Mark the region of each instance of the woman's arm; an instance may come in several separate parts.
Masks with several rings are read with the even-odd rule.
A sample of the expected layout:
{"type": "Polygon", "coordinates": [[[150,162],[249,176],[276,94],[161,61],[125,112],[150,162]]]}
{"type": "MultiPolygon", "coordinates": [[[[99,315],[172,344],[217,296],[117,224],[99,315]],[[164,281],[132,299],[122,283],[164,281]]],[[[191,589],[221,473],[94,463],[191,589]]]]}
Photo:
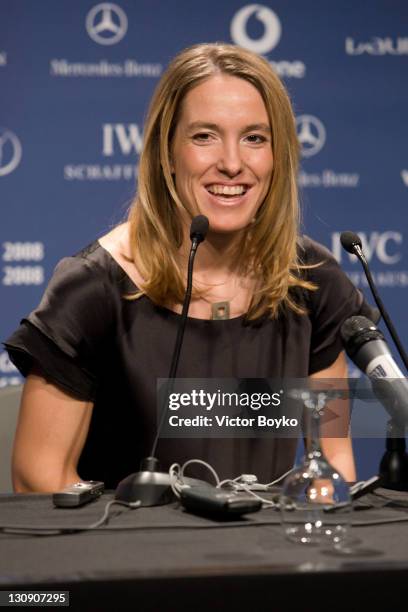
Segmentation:
{"type": "MultiPolygon", "coordinates": [[[[327,435],[321,438],[322,449],[326,457],[329,461],[342,475],[346,481],[356,481],[356,475],[351,438],[349,434],[342,437],[327,437],[327,435]]],[[[332,400],[329,405],[329,410],[337,414],[337,418],[333,420],[333,427],[335,431],[347,433],[349,429],[349,404],[348,400],[332,400]]],[[[325,378],[340,379],[344,382],[348,376],[347,364],[344,352],[341,352],[339,356],[333,364],[328,368],[311,375],[311,378],[321,379],[325,378]]],[[[327,429],[331,426],[329,422],[327,429]]]]}
{"type": "Polygon", "coordinates": [[[40,372],[34,370],[27,378],[23,392],[13,450],[12,467],[13,487],[16,492],[50,492],[59,490],[80,480],[77,471],[77,464],[86,439],[91,419],[93,403],[74,399],[46,380],[40,372]]]}

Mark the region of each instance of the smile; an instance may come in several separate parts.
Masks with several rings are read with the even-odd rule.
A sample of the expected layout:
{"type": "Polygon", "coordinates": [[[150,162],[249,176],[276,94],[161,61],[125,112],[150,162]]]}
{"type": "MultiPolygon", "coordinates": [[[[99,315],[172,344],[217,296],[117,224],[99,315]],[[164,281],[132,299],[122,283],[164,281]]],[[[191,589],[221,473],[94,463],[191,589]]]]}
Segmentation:
{"type": "Polygon", "coordinates": [[[245,184],[230,185],[212,184],[206,187],[207,191],[213,195],[219,195],[228,197],[241,196],[245,194],[249,187],[245,184]]]}

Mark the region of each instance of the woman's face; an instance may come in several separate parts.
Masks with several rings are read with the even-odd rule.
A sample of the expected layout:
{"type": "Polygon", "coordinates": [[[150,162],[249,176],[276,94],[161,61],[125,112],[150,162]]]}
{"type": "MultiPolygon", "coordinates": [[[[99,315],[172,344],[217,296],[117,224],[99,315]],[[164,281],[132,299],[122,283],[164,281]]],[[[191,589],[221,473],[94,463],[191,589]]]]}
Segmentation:
{"type": "Polygon", "coordinates": [[[273,155],[271,143],[271,127],[263,99],[255,87],[243,79],[219,73],[191,90],[184,98],[171,147],[171,161],[177,192],[184,205],[193,215],[202,214],[208,216],[211,232],[234,232],[247,227],[255,216],[265,197],[271,181],[273,168],[273,155]]]}

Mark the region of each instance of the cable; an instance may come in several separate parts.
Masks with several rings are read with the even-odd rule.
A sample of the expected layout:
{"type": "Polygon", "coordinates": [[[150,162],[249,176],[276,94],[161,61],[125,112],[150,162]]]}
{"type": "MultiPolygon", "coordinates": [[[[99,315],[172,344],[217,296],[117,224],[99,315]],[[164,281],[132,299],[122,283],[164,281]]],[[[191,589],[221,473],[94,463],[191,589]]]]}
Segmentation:
{"type": "Polygon", "coordinates": [[[181,468],[179,464],[178,463],[174,463],[170,466],[169,471],[170,481],[170,485],[175,496],[179,499],[180,497],[180,491],[179,493],[180,488],[181,488],[179,483],[180,481],[180,472],[181,468]]]}
{"type": "Polygon", "coordinates": [[[286,472],[279,477],[275,480],[271,482],[266,484],[265,486],[269,488],[270,487],[281,481],[283,479],[291,472],[292,472],[293,468],[292,468],[286,472]]]}
{"type": "Polygon", "coordinates": [[[0,531],[6,533],[35,535],[57,535],[65,533],[71,533],[98,529],[108,520],[111,507],[114,505],[122,505],[134,509],[140,506],[141,502],[140,501],[132,502],[125,502],[113,499],[106,504],[103,514],[97,521],[89,525],[81,527],[77,526],[51,527],[53,526],[17,525],[0,525],[0,531]]]}
{"type": "Polygon", "coordinates": [[[199,459],[192,459],[183,464],[183,465],[180,472],[182,479],[184,475],[184,471],[187,466],[193,464],[199,464],[204,466],[207,467],[214,477],[214,478],[216,482],[216,486],[219,486],[220,480],[215,470],[211,465],[204,461],[199,459]]]}

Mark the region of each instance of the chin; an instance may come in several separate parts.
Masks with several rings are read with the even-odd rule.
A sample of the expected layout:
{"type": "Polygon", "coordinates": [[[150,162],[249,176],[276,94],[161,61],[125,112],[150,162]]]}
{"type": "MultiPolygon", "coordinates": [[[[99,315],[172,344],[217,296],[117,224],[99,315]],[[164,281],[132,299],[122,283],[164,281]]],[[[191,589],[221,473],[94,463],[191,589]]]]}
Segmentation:
{"type": "Polygon", "coordinates": [[[217,220],[212,221],[209,216],[210,233],[219,234],[232,234],[241,232],[251,226],[251,220],[239,223],[230,221],[224,223],[217,220]]]}

